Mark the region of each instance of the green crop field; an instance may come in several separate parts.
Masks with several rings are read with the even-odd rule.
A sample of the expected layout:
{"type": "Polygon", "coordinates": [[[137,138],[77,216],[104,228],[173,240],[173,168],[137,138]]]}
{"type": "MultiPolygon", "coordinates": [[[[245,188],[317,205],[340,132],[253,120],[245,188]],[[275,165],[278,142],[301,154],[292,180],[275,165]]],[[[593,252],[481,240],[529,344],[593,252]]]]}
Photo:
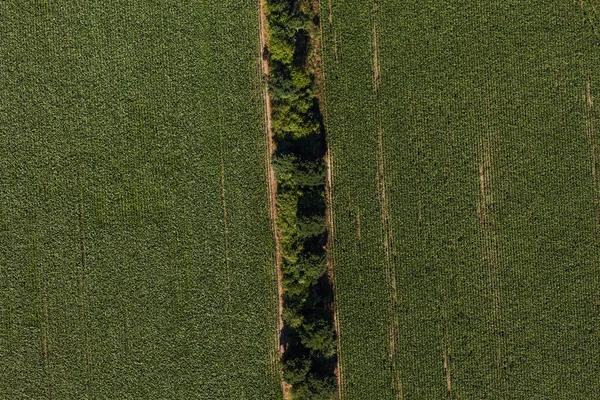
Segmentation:
{"type": "Polygon", "coordinates": [[[282,397],[278,359],[274,240],[267,191],[265,122],[260,65],[258,2],[233,0],[202,1],[0,1],[0,399],[274,399],[282,397]]]}
{"type": "Polygon", "coordinates": [[[438,399],[591,400],[600,394],[600,0],[267,0],[230,0],[166,1],[0,0],[0,400],[42,399],[279,399],[328,398],[339,381],[339,400],[438,399]]]}
{"type": "Polygon", "coordinates": [[[593,399],[600,394],[600,181],[599,119],[600,94],[600,3],[587,1],[535,0],[507,1],[321,0],[326,124],[331,168],[330,196],[332,221],[329,249],[334,279],[342,399],[593,399]]]}

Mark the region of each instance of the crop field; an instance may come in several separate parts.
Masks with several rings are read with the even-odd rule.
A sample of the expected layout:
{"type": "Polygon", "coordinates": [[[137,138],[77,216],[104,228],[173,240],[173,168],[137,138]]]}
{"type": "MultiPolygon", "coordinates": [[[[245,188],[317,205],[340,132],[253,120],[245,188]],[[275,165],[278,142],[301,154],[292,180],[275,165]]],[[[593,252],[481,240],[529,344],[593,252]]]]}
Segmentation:
{"type": "Polygon", "coordinates": [[[325,119],[329,145],[331,225],[329,244],[336,303],[341,399],[592,399],[600,394],[600,188],[599,163],[600,23],[598,2],[547,0],[500,1],[374,0],[322,0],[320,4],[323,40],[325,119]]]}
{"type": "Polygon", "coordinates": [[[260,63],[258,2],[233,0],[205,1],[25,1],[0,1],[0,399],[276,399],[281,397],[281,372],[279,366],[275,250],[267,187],[265,123],[260,63]]]}

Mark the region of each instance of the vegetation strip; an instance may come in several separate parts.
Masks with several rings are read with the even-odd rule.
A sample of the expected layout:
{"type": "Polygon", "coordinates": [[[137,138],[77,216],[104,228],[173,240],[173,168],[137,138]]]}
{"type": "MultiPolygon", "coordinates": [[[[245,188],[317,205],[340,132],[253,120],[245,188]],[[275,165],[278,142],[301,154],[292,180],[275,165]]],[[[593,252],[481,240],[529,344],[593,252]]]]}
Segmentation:
{"type": "Polygon", "coordinates": [[[296,399],[330,399],[337,395],[335,371],[337,361],[333,309],[332,285],[327,270],[325,246],[327,241],[325,193],[326,167],[324,160],[326,149],[323,124],[318,100],[316,96],[317,80],[310,66],[315,54],[312,40],[318,29],[317,10],[306,0],[267,0],[265,9],[269,44],[264,46],[263,57],[268,60],[269,70],[268,86],[271,115],[271,132],[275,146],[271,157],[277,183],[277,230],[281,260],[281,274],[283,313],[281,339],[283,347],[282,362],[285,382],[291,386],[290,394],[296,399]]]}

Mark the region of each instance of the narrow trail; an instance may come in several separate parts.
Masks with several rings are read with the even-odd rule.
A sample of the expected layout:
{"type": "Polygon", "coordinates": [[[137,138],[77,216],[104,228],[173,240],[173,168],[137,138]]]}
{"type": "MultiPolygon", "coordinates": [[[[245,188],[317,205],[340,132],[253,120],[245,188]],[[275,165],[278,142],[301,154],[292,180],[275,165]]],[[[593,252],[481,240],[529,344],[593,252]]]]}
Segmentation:
{"type": "Polygon", "coordinates": [[[448,353],[446,345],[443,350],[443,354],[442,356],[443,362],[444,374],[446,378],[446,386],[448,395],[448,399],[451,400],[453,399],[452,390],[452,385],[451,380],[450,369],[448,359],[448,353]]]}
{"type": "MultiPolygon", "coordinates": [[[[263,101],[265,105],[265,120],[266,130],[265,161],[267,168],[267,178],[269,205],[269,212],[274,236],[275,248],[275,265],[277,285],[278,321],[278,330],[277,341],[279,345],[279,360],[283,356],[285,349],[281,335],[284,327],[283,316],[283,296],[282,277],[283,273],[282,268],[282,258],[276,224],[277,216],[277,204],[276,200],[277,188],[277,182],[274,170],[272,166],[272,156],[275,150],[275,144],[272,134],[271,99],[268,89],[269,69],[268,59],[265,55],[265,51],[268,44],[268,35],[266,13],[266,0],[260,0],[259,4],[260,20],[260,60],[262,75],[262,81],[263,101]]],[[[281,383],[284,400],[291,400],[291,394],[290,392],[291,386],[284,381],[278,360],[273,360],[274,364],[279,371],[278,373],[281,378],[281,383]]]]}

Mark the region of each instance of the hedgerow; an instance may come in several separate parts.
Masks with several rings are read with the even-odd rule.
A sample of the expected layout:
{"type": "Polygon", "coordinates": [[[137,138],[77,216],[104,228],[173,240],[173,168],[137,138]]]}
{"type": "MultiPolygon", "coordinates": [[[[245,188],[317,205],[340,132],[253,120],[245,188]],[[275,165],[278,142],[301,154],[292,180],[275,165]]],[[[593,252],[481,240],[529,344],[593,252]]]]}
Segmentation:
{"type": "Polygon", "coordinates": [[[315,18],[307,4],[293,0],[269,0],[267,6],[269,41],[268,51],[270,72],[269,87],[272,109],[272,132],[276,145],[273,164],[278,184],[277,195],[278,220],[277,225],[283,262],[282,284],[284,291],[283,334],[285,351],[283,357],[284,379],[290,384],[295,399],[331,399],[336,393],[334,370],[336,362],[336,348],[332,309],[332,288],[327,273],[324,247],[327,239],[325,219],[325,167],[323,159],[326,149],[323,127],[317,99],[314,92],[315,79],[306,62],[310,54],[310,38],[315,18]]]}

